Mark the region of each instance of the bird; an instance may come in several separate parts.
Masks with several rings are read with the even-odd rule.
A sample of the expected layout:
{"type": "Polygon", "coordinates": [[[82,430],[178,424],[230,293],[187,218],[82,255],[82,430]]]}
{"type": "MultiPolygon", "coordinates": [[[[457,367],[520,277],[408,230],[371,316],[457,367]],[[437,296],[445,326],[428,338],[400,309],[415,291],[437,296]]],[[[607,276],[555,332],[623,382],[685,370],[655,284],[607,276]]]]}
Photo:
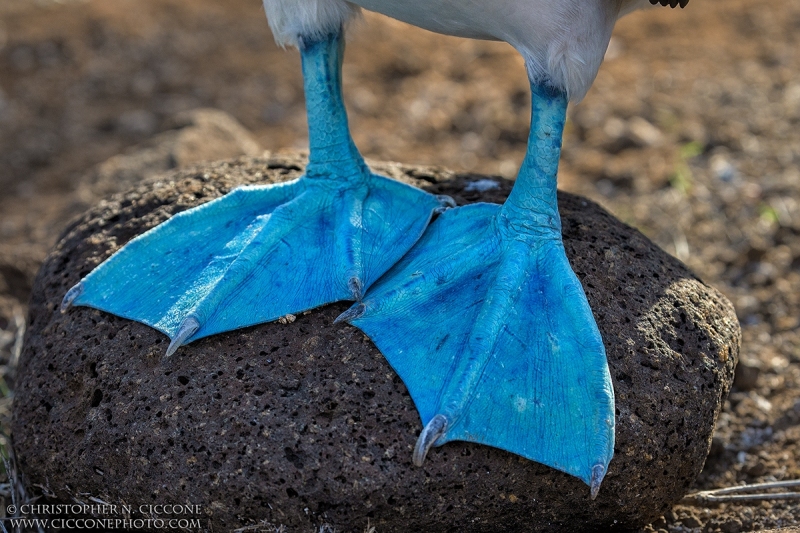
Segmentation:
{"type": "Polygon", "coordinates": [[[224,196],[178,214],[131,241],[73,286],[62,299],[62,313],[72,306],[88,306],[144,323],[169,335],[168,357],[182,346],[205,336],[269,321],[343,299],[355,303],[336,320],[356,326],[369,336],[404,382],[419,412],[423,426],[412,454],[413,464],[422,467],[430,449],[458,439],[500,448],[575,476],[589,486],[591,499],[596,498],[614,453],[614,394],[602,339],[583,289],[565,255],[556,198],[557,175],[568,102],[582,100],[596,77],[618,18],[648,4],[684,8],[689,0],[262,0],[276,43],[300,50],[309,129],[309,160],[302,178],[280,184],[240,187],[224,196]],[[503,205],[481,203],[457,207],[451,198],[435,195],[372,173],[351,138],[342,93],[341,75],[346,32],[363,10],[373,11],[433,32],[465,38],[506,41],[523,56],[531,90],[531,124],[526,153],[510,195],[503,205]]]}

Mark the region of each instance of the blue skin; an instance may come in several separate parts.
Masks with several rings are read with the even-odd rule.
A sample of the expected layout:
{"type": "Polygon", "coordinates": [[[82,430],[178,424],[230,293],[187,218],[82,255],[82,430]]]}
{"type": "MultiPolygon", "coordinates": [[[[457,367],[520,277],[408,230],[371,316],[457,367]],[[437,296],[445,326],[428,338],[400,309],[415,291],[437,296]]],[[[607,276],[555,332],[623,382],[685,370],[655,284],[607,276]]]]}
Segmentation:
{"type": "Polygon", "coordinates": [[[573,475],[588,483],[595,498],[614,452],[614,397],[602,340],[581,285],[568,263],[562,240],[556,193],[556,177],[567,104],[566,95],[540,85],[532,85],[532,121],[527,153],[512,193],[504,205],[475,204],[447,211],[434,221],[414,248],[369,290],[365,298],[341,316],[364,331],[375,343],[406,384],[425,425],[414,450],[414,463],[421,465],[430,447],[455,440],[471,441],[501,448],[573,475]]]}
{"type": "Polygon", "coordinates": [[[448,200],[370,173],[352,141],[341,96],[342,34],[301,46],[309,122],[310,158],[304,177],[284,184],[240,188],[223,197],[184,212],[131,241],[69,291],[62,302],[62,312],[72,305],[89,306],[148,324],[170,336],[169,356],[181,345],[212,334],[257,324],[339,300],[357,300],[338,320],[351,322],[369,335],[407,385],[425,425],[414,452],[414,463],[420,466],[430,447],[458,439],[496,446],[579,477],[589,485],[594,498],[614,453],[614,399],[602,341],[582,288],[565,257],[556,200],[556,178],[567,100],[564,94],[533,84],[532,123],[528,151],[513,191],[504,205],[477,204],[445,211],[448,200]],[[443,214],[425,230],[434,212],[443,214]]]}
{"type": "Polygon", "coordinates": [[[62,301],[62,311],[73,305],[89,306],[144,323],[170,336],[169,356],[180,346],[203,337],[264,322],[340,300],[360,300],[366,290],[413,246],[423,233],[433,214],[445,209],[453,200],[434,196],[416,188],[371,173],[351,139],[341,92],[341,65],[345,40],[341,34],[306,44],[301,48],[309,124],[310,158],[303,178],[275,185],[241,187],[220,198],[173,216],[166,222],[135,238],[71,289],[62,301]]]}

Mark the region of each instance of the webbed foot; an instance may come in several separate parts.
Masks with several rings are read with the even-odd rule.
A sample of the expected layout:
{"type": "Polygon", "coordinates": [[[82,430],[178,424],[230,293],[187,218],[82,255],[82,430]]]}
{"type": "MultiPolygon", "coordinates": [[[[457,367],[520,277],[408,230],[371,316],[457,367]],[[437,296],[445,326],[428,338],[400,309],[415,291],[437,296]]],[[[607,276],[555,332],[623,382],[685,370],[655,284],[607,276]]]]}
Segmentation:
{"type": "Polygon", "coordinates": [[[309,124],[310,154],[305,176],[295,181],[274,185],[241,187],[223,197],[181,213],[130,242],[71,289],[62,301],[62,312],[72,305],[90,306],[147,324],[170,336],[169,356],[181,345],[212,334],[257,324],[340,300],[361,300],[364,291],[409,250],[422,234],[434,213],[443,211],[452,201],[371,173],[351,140],[341,93],[341,64],[345,42],[341,31],[322,38],[302,38],[301,50],[309,124]]]}
{"type": "Polygon", "coordinates": [[[458,439],[499,447],[579,477],[591,486],[595,495],[613,453],[614,433],[614,404],[603,344],[581,285],[569,265],[560,238],[524,238],[504,227],[499,205],[477,204],[446,212],[433,223],[418,244],[366,294],[361,315],[350,321],[373,340],[409,388],[425,427],[414,453],[414,462],[420,465],[430,447],[458,439]]]}
{"type": "Polygon", "coordinates": [[[424,426],[413,455],[414,464],[421,464],[430,448],[454,440],[477,442],[507,450],[578,477],[590,486],[591,498],[596,496],[613,454],[615,417],[614,398],[603,343],[582,287],[569,265],[561,238],[561,228],[556,199],[556,176],[567,101],[565,95],[546,87],[533,85],[532,125],[528,153],[512,193],[504,205],[476,204],[447,211],[434,221],[413,249],[368,291],[363,301],[342,316],[369,335],[404,381],[420,414],[424,426]]]}
{"type": "Polygon", "coordinates": [[[87,276],[65,296],[62,308],[81,304],[143,322],[167,334],[171,340],[168,356],[183,344],[212,334],[269,321],[338,300],[360,300],[364,291],[401,257],[422,234],[434,211],[442,205],[436,197],[396,181],[367,173],[355,179],[308,177],[278,185],[240,187],[225,196],[179,214],[133,240],[87,276]]]}

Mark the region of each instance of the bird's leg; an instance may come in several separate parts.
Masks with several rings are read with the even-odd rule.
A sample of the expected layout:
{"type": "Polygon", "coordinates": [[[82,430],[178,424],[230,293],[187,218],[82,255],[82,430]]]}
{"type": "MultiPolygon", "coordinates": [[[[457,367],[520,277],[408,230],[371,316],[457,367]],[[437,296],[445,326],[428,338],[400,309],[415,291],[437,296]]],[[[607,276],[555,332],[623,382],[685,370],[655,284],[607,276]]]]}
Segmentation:
{"type": "Polygon", "coordinates": [[[579,477],[590,486],[595,497],[614,451],[614,399],[602,340],[583,290],[565,255],[556,198],[556,178],[568,98],[562,92],[534,84],[531,129],[527,153],[512,193],[504,205],[476,204],[450,210],[434,221],[413,249],[367,292],[356,316],[345,317],[370,336],[408,386],[424,424],[412,458],[420,466],[430,447],[454,440],[472,441],[505,449],[579,477]]]}
{"type": "Polygon", "coordinates": [[[310,152],[308,164],[306,168],[306,176],[310,179],[363,181],[371,174],[350,135],[347,115],[342,95],[341,71],[344,52],[344,36],[338,33],[322,40],[300,39],[300,47],[308,123],[310,152]]]}
{"type": "Polygon", "coordinates": [[[242,187],[225,196],[179,214],[127,244],[69,291],[62,302],[62,311],[74,304],[92,307],[146,323],[171,337],[168,355],[184,344],[205,336],[276,319],[338,300],[360,300],[365,290],[406,253],[421,236],[435,211],[441,210],[446,200],[370,172],[350,137],[341,91],[341,66],[344,44],[342,31],[322,39],[300,39],[309,124],[310,156],[305,176],[293,181],[274,185],[242,187]]]}

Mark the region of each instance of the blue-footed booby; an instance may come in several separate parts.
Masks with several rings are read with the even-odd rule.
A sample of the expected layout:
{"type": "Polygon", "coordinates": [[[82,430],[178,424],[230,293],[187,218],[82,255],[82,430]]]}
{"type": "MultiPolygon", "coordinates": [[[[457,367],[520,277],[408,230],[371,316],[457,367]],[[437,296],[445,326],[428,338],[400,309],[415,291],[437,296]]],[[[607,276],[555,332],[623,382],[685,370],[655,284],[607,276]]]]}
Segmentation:
{"type": "Polygon", "coordinates": [[[64,312],[72,305],[89,306],[146,323],[171,337],[167,356],[188,342],[213,334],[276,319],[342,299],[356,302],[338,319],[359,327],[371,338],[404,381],[419,411],[423,427],[412,456],[415,464],[421,466],[430,448],[457,439],[498,447],[576,476],[587,484],[594,499],[614,453],[614,397],[603,342],[583,290],[565,255],[556,198],[556,179],[568,102],[582,100],[596,76],[618,18],[649,3],[685,7],[686,0],[263,0],[267,18],[278,44],[300,49],[308,115],[310,155],[304,176],[278,185],[241,187],[225,196],[179,214],[133,240],[71,288],[61,304],[64,312]],[[434,32],[467,38],[509,42],[524,58],[532,94],[531,125],[527,151],[511,194],[503,205],[485,204],[457,207],[449,200],[371,173],[351,138],[340,89],[345,31],[363,7],[434,32]]]}

